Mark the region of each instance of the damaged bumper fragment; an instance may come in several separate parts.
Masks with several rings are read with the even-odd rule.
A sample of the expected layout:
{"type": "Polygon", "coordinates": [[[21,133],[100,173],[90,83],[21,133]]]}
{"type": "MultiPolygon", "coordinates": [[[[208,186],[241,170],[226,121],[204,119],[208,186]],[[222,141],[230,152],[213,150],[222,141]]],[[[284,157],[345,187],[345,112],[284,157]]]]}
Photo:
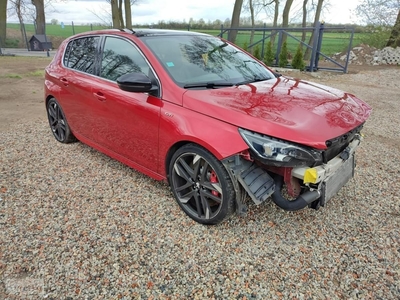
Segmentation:
{"type": "MultiPolygon", "coordinates": [[[[316,208],[323,206],[354,176],[355,161],[354,156],[355,149],[359,146],[361,139],[361,135],[356,135],[352,142],[340,153],[328,162],[314,167],[293,167],[291,171],[291,176],[299,181],[303,191],[293,200],[289,200],[283,196],[281,190],[284,184],[284,178],[277,173],[270,170],[276,170],[275,165],[272,169],[267,165],[261,164],[255,160],[253,161],[240,154],[227,158],[222,161],[232,177],[237,180],[257,206],[271,197],[275,204],[284,210],[291,211],[299,210],[309,206],[316,208]]],[[[244,205],[240,198],[237,205],[244,205]]]]}

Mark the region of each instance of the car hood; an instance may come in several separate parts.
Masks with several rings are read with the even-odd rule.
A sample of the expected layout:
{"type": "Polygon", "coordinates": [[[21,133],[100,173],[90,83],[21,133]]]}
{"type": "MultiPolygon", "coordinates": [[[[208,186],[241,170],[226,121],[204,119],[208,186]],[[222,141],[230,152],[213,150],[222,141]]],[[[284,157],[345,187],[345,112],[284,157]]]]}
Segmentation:
{"type": "Polygon", "coordinates": [[[187,108],[237,126],[243,128],[271,136],[325,150],[327,140],[342,135],[363,123],[370,116],[371,109],[369,105],[352,95],[333,88],[305,81],[283,77],[250,84],[218,89],[188,90],[183,94],[183,106],[187,108]]]}

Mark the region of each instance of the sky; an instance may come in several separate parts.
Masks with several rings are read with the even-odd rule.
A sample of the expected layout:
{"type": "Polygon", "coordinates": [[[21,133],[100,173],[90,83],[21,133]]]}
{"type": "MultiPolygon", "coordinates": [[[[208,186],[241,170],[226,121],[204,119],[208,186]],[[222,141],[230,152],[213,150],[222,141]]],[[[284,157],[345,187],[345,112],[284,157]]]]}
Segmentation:
{"type": "MultiPolygon", "coordinates": [[[[207,22],[208,20],[213,21],[217,19],[224,20],[231,17],[235,0],[138,0],[138,4],[132,7],[132,22],[135,24],[156,24],[160,21],[189,21],[191,17],[196,20],[203,19],[207,22]]],[[[103,0],[70,0],[66,1],[53,1],[52,7],[48,8],[46,18],[48,23],[52,19],[57,19],[60,23],[69,24],[73,21],[76,24],[99,23],[105,23],[101,20],[107,19],[105,11],[110,10],[110,4],[103,0]]],[[[330,5],[329,10],[323,13],[322,18],[325,22],[338,24],[353,23],[358,21],[352,12],[360,0],[330,0],[330,5]]],[[[264,13],[259,13],[257,19],[267,23],[271,21],[264,13]]],[[[301,9],[301,0],[295,0],[292,9],[301,9]]],[[[9,22],[17,21],[16,17],[10,17],[9,22]]],[[[246,16],[246,12],[242,12],[242,16],[246,16]]]]}

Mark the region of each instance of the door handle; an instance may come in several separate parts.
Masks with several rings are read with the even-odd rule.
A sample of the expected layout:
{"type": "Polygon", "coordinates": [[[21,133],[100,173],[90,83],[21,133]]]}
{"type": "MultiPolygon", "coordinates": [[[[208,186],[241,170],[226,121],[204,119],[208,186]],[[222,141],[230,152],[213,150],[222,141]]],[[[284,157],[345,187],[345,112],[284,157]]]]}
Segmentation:
{"type": "Polygon", "coordinates": [[[60,80],[64,86],[68,86],[69,84],[68,80],[66,78],[62,77],[61,79],[60,77],[60,80]]]}
{"type": "Polygon", "coordinates": [[[105,95],[103,93],[99,92],[96,92],[92,94],[100,101],[105,101],[106,99],[105,95]]]}

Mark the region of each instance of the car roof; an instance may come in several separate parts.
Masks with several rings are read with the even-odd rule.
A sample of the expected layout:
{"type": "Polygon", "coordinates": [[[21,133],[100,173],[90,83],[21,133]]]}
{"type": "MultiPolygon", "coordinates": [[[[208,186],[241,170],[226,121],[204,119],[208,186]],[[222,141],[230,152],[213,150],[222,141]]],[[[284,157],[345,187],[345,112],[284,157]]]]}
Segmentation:
{"type": "Polygon", "coordinates": [[[107,29],[91,31],[80,34],[75,35],[78,36],[86,35],[107,34],[115,34],[123,32],[125,33],[132,34],[138,37],[151,36],[175,36],[179,35],[206,36],[210,36],[207,34],[192,31],[182,30],[178,30],[156,29],[145,29],[139,28],[137,29],[107,29]]]}

